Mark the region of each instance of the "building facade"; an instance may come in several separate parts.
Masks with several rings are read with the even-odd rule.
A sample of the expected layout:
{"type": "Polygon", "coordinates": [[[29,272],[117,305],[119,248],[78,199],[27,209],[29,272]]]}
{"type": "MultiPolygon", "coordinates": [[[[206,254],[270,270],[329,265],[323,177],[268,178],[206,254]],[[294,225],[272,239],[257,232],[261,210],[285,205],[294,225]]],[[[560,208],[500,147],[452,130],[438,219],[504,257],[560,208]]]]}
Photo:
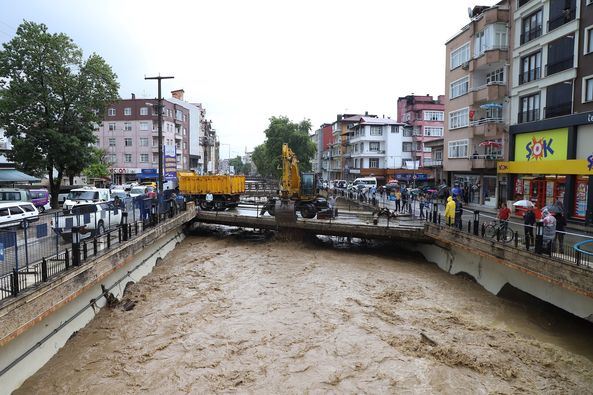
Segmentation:
{"type": "Polygon", "coordinates": [[[505,154],[508,143],[508,120],[509,116],[508,87],[509,75],[511,71],[509,51],[509,44],[511,12],[509,1],[505,0],[491,7],[475,7],[471,12],[471,21],[455,36],[446,43],[445,96],[444,100],[445,114],[444,122],[445,126],[443,167],[447,174],[449,185],[457,184],[461,187],[467,187],[469,202],[490,207],[496,207],[500,195],[506,193],[505,181],[497,182],[496,162],[505,159],[505,154]]]}
{"type": "MultiPolygon", "coordinates": [[[[121,100],[108,106],[105,118],[95,133],[97,138],[97,146],[105,150],[107,154],[107,160],[111,163],[112,183],[121,184],[139,180],[143,173],[142,169],[158,169],[159,160],[158,151],[158,116],[157,109],[158,101],[154,99],[136,99],[133,94],[131,99],[121,100]]],[[[175,154],[176,170],[189,169],[189,112],[186,108],[168,100],[163,100],[162,129],[162,139],[164,146],[175,146],[175,154]]],[[[151,174],[145,170],[144,174],[151,174]]]]}
{"type": "Polygon", "coordinates": [[[509,161],[498,164],[498,173],[508,178],[511,187],[506,195],[509,200],[528,199],[540,207],[553,204],[562,205],[570,219],[591,223],[593,216],[593,179],[590,175],[593,168],[593,7],[592,0],[520,0],[511,4],[514,8],[513,65],[511,107],[511,116],[509,161]]]}

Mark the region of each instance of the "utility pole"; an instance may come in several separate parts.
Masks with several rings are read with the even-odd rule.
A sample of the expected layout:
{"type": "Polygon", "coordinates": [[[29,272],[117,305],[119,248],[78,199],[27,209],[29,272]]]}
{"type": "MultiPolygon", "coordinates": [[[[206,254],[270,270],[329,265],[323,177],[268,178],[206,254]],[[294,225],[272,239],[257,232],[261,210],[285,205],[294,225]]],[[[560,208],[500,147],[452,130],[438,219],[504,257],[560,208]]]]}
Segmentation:
{"type": "Polygon", "coordinates": [[[161,80],[166,79],[173,79],[173,76],[159,76],[153,77],[145,77],[145,80],[158,80],[158,102],[157,106],[158,116],[158,154],[159,158],[158,171],[158,189],[159,193],[163,192],[164,177],[163,174],[163,147],[162,124],[162,110],[163,106],[162,101],[163,99],[161,93],[161,80]]]}

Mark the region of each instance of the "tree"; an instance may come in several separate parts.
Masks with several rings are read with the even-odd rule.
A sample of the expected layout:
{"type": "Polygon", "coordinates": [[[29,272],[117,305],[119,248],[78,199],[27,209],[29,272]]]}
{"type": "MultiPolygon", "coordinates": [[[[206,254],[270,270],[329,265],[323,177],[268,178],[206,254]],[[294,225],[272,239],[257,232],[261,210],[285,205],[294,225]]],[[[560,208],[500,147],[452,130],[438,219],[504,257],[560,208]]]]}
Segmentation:
{"type": "Polygon", "coordinates": [[[38,176],[48,174],[52,199],[52,207],[57,207],[57,199],[63,175],[77,175],[93,161],[92,145],[96,140],[93,132],[103,118],[107,104],[117,100],[119,86],[111,67],[98,55],[94,53],[85,59],[80,48],[65,34],[51,34],[45,25],[26,21],[18,27],[15,37],[9,42],[4,44],[0,54],[0,127],[13,142],[13,150],[7,155],[21,170],[38,176]]]}
{"type": "Polygon", "coordinates": [[[242,157],[238,156],[235,158],[233,158],[229,160],[229,165],[234,167],[235,174],[238,174],[249,175],[249,174],[251,170],[251,165],[248,163],[243,163],[241,158],[242,157]]]}
{"type": "Polygon", "coordinates": [[[299,160],[299,166],[301,171],[311,171],[311,160],[315,154],[316,147],[309,137],[309,133],[311,129],[311,124],[309,120],[304,120],[299,123],[293,123],[286,117],[282,116],[280,117],[271,117],[269,127],[265,130],[266,138],[264,143],[256,147],[252,156],[253,160],[260,174],[264,176],[269,176],[279,178],[281,173],[281,158],[282,146],[285,142],[296,155],[299,160]]]}
{"type": "Polygon", "coordinates": [[[95,148],[92,151],[92,162],[86,167],[81,172],[88,178],[102,178],[110,176],[109,169],[109,164],[106,159],[107,152],[103,149],[95,148]]]}

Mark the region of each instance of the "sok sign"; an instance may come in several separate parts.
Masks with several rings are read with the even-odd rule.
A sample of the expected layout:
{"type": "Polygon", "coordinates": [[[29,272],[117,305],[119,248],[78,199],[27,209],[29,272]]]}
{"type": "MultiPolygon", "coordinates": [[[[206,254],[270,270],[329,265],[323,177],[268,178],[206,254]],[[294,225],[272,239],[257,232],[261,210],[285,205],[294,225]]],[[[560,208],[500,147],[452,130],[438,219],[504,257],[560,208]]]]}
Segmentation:
{"type": "Polygon", "coordinates": [[[542,131],[519,134],[515,135],[515,161],[520,162],[533,162],[545,160],[555,161],[560,160],[567,160],[568,129],[556,129],[554,130],[542,131]]]}

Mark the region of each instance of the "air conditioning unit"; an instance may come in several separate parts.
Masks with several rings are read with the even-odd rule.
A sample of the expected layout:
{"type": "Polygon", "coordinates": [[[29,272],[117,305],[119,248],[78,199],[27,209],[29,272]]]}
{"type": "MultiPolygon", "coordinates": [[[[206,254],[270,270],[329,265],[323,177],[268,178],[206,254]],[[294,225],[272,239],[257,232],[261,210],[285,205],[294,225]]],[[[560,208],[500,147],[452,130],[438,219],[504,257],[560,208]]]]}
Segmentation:
{"type": "Polygon", "coordinates": [[[461,66],[463,70],[468,70],[469,68],[469,61],[465,62],[461,65],[461,66]]]}

